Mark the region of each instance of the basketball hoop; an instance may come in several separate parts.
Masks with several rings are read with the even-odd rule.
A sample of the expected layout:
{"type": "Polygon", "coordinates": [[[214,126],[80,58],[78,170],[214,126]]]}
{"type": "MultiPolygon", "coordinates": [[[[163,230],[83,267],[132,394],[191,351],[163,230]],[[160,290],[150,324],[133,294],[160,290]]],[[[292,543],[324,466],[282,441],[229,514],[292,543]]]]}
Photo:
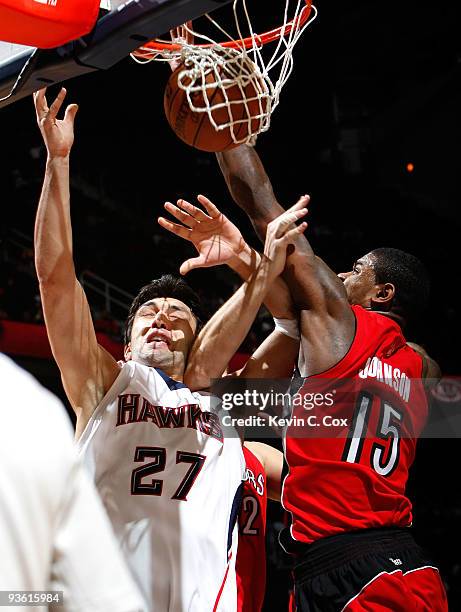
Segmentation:
{"type": "MultiPolygon", "coordinates": [[[[239,122],[245,121],[251,129],[245,131],[244,138],[239,138],[239,131],[232,117],[232,102],[229,102],[229,122],[215,126],[217,130],[229,129],[235,144],[255,144],[257,135],[269,129],[272,114],[279,103],[280,93],[292,72],[294,63],[293,50],[301,35],[317,16],[317,11],[310,0],[284,0],[283,25],[258,35],[254,30],[247,6],[251,0],[233,0],[234,37],[209,15],[205,15],[212,27],[217,29],[224,40],[219,42],[209,35],[198,32],[186,25],[182,28],[194,40],[193,44],[182,38],[171,41],[157,39],[143,45],[130,56],[141,65],[153,61],[180,61],[184,67],[178,78],[178,86],[185,91],[192,110],[199,113],[206,113],[211,122],[215,124],[213,103],[193,106],[193,94],[200,90],[208,100],[206,89],[210,87],[208,74],[213,71],[213,86],[223,91],[223,98],[226,99],[225,91],[234,85],[244,91],[250,77],[254,80],[259,114],[240,118],[239,122]],[[245,70],[241,71],[234,69],[238,65],[245,66],[245,70]],[[269,49],[269,43],[276,43],[275,49],[269,49]]],[[[254,103],[254,97],[249,100],[254,103]]]]}

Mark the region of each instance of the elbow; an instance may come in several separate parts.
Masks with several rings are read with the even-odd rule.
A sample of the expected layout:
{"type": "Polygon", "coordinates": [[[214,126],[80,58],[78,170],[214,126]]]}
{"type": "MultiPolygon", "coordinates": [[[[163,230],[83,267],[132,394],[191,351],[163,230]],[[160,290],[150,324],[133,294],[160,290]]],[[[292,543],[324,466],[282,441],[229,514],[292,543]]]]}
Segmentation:
{"type": "Polygon", "coordinates": [[[45,287],[52,282],[52,275],[49,270],[47,266],[43,266],[36,262],[36,267],[35,265],[37,278],[40,287],[45,287]]]}
{"type": "Polygon", "coordinates": [[[74,282],[76,277],[74,262],[71,256],[67,253],[62,253],[57,256],[50,255],[46,256],[36,255],[35,262],[35,267],[38,281],[41,286],[64,286],[74,282]]]}
{"type": "Polygon", "coordinates": [[[192,391],[199,391],[207,389],[210,387],[210,378],[202,371],[197,368],[193,370],[188,368],[185,373],[184,378],[184,384],[192,391]]]}
{"type": "Polygon", "coordinates": [[[74,270],[61,271],[57,272],[53,270],[46,269],[41,269],[37,266],[36,268],[37,276],[41,296],[48,296],[57,294],[61,294],[65,291],[71,290],[77,281],[74,270]]]}
{"type": "Polygon", "coordinates": [[[37,278],[40,288],[45,287],[50,284],[51,284],[53,280],[51,272],[48,267],[49,266],[45,266],[39,265],[36,261],[36,267],[35,265],[37,278]]]}
{"type": "Polygon", "coordinates": [[[36,270],[38,282],[41,290],[46,289],[50,287],[54,287],[60,284],[59,281],[59,275],[52,269],[46,265],[41,266],[36,264],[36,270]]]}

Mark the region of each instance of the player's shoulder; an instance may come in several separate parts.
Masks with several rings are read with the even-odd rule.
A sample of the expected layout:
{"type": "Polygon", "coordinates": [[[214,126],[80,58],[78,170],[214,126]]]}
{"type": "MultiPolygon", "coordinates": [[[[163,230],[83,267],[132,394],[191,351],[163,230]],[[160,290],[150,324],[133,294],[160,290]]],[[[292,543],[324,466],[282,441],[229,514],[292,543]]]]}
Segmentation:
{"type": "Polygon", "coordinates": [[[263,471],[266,471],[268,466],[273,459],[282,454],[276,449],[267,444],[254,441],[245,441],[243,449],[245,461],[254,463],[255,459],[260,465],[263,471]]]}
{"type": "Polygon", "coordinates": [[[441,377],[441,370],[439,365],[434,359],[430,357],[426,350],[420,345],[411,342],[407,342],[407,346],[421,356],[423,363],[423,367],[422,378],[434,380],[435,383],[439,381],[441,377]]]}
{"type": "Polygon", "coordinates": [[[243,452],[245,459],[246,463],[253,463],[256,461],[261,464],[262,467],[264,467],[264,444],[256,442],[245,441],[243,447],[243,452]]]}

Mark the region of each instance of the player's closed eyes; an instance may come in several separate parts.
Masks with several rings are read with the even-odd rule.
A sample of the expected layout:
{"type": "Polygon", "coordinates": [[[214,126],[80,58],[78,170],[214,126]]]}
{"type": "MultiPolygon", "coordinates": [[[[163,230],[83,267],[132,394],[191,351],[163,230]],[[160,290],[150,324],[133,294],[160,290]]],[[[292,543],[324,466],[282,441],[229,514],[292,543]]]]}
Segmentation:
{"type": "MultiPolygon", "coordinates": [[[[189,313],[179,307],[171,306],[165,313],[169,318],[173,319],[182,318],[186,318],[189,313]]],[[[148,317],[153,317],[157,315],[159,311],[158,309],[153,310],[149,309],[150,310],[140,311],[138,312],[138,316],[143,318],[148,317]]]]}

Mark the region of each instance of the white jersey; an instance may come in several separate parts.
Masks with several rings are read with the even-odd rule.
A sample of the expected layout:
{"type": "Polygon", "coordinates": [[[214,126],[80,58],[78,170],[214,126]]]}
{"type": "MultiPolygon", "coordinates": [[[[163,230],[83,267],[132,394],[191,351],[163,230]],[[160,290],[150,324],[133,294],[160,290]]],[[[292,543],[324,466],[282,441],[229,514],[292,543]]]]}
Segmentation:
{"type": "Polygon", "coordinates": [[[174,381],[158,369],[130,361],[124,364],[118,377],[92,416],[78,443],[85,462],[92,474],[126,559],[144,596],[148,609],[153,612],[232,612],[236,610],[235,548],[236,544],[235,514],[244,468],[244,460],[239,437],[223,437],[216,409],[217,399],[209,395],[193,393],[183,384],[174,381]]]}
{"type": "Polygon", "coordinates": [[[63,605],[55,602],[45,606],[8,606],[9,598],[4,592],[0,610],[43,612],[48,609],[63,612],[145,612],[143,601],[120,553],[110,525],[92,482],[78,460],[73,442],[72,427],[63,407],[56,397],[39,385],[31,375],[23,371],[4,355],[0,355],[0,385],[2,392],[0,403],[0,591],[45,591],[54,590],[63,592],[63,605]]]}

